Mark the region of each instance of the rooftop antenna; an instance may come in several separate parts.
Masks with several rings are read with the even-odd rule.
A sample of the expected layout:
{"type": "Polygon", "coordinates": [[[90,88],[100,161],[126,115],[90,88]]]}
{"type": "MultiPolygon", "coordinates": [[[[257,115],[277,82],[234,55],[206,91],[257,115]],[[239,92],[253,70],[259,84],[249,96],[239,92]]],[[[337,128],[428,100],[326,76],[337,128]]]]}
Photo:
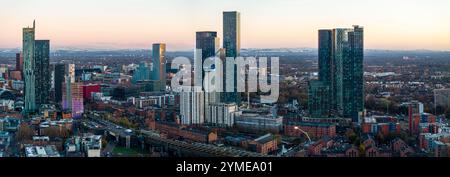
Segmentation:
{"type": "Polygon", "coordinates": [[[35,27],[35,20],[33,20],[33,30],[35,27]]]}

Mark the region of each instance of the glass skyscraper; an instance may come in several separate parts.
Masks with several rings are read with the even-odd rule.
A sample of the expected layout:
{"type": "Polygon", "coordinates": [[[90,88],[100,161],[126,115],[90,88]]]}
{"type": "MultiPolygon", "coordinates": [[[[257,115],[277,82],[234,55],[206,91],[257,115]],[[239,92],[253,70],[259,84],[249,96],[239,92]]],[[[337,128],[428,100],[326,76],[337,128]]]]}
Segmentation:
{"type": "Polygon", "coordinates": [[[50,41],[48,40],[36,40],[35,43],[35,66],[36,90],[35,88],[36,94],[36,104],[38,107],[42,104],[49,104],[50,100],[49,101],[50,95],[50,65],[50,41]]]}
{"type": "Polygon", "coordinates": [[[23,72],[25,84],[24,94],[25,96],[25,110],[24,108],[25,113],[32,113],[36,111],[36,107],[35,82],[35,71],[34,73],[35,63],[34,57],[35,53],[35,22],[33,22],[33,26],[32,28],[26,27],[28,28],[23,28],[23,49],[22,47],[23,53],[24,65],[23,72]]]}
{"type": "MultiPolygon", "coordinates": [[[[330,107],[333,114],[336,115],[348,118],[352,118],[353,122],[358,122],[364,109],[364,91],[363,68],[364,49],[363,34],[363,28],[355,25],[353,29],[341,28],[330,30],[319,30],[319,80],[325,83],[329,88],[330,93],[328,94],[330,107]]],[[[309,98],[313,100],[318,98],[309,98]]]]}
{"type": "Polygon", "coordinates": [[[240,53],[240,13],[235,11],[231,11],[229,12],[223,12],[223,47],[225,48],[227,57],[238,57],[240,53]]]}
{"type": "Polygon", "coordinates": [[[208,58],[210,57],[214,57],[216,56],[216,52],[219,50],[220,46],[219,42],[220,42],[218,37],[217,36],[217,32],[213,31],[198,31],[200,32],[196,32],[196,49],[201,49],[202,51],[202,62],[208,58]]]}
{"type": "Polygon", "coordinates": [[[166,73],[165,68],[166,61],[165,57],[166,45],[162,43],[156,43],[158,44],[153,44],[152,57],[153,61],[153,65],[154,71],[152,75],[152,79],[154,80],[158,80],[165,81],[166,77],[166,73]]]}
{"type": "Polygon", "coordinates": [[[160,91],[165,91],[166,81],[166,60],[165,56],[166,48],[166,44],[160,43],[155,43],[157,44],[153,44],[152,51],[153,68],[152,73],[151,79],[157,84],[160,91]]]}
{"type": "Polygon", "coordinates": [[[55,102],[57,103],[61,103],[62,101],[63,84],[65,79],[64,80],[65,72],[65,64],[56,64],[54,68],[54,78],[55,98],[55,102]]]}
{"type": "Polygon", "coordinates": [[[330,99],[329,93],[330,95],[329,85],[325,82],[317,80],[312,80],[314,81],[310,81],[308,89],[308,106],[309,114],[311,118],[326,118],[330,116],[330,99]]]}
{"type": "MultiPolygon", "coordinates": [[[[220,41],[218,37],[217,36],[217,32],[213,31],[199,31],[201,32],[196,32],[196,49],[201,51],[202,52],[197,54],[202,56],[201,57],[196,55],[195,61],[194,62],[195,68],[195,72],[198,72],[197,76],[194,80],[196,84],[202,84],[201,80],[205,77],[205,73],[203,71],[203,62],[207,59],[211,57],[215,57],[218,50],[219,50],[220,46],[220,41]]],[[[197,85],[200,86],[202,85],[197,85]]]]}
{"type": "MultiPolygon", "coordinates": [[[[240,13],[235,11],[229,11],[227,12],[223,12],[223,48],[225,48],[225,57],[233,57],[233,59],[240,56],[240,13]]],[[[241,100],[240,95],[237,91],[237,65],[234,66],[234,74],[227,74],[226,65],[228,59],[225,59],[225,63],[222,65],[226,68],[223,69],[225,77],[233,77],[234,83],[234,92],[226,92],[225,88],[227,84],[226,82],[227,78],[223,79],[224,83],[224,94],[222,94],[222,100],[225,102],[233,102],[239,105],[241,100]]]]}
{"type": "MultiPolygon", "coordinates": [[[[203,94],[202,95],[202,109],[201,107],[202,112],[203,122],[211,119],[210,110],[210,105],[220,102],[220,93],[213,91],[211,92],[207,91],[211,88],[205,88],[211,85],[209,83],[204,85],[203,84],[203,80],[207,72],[213,72],[215,68],[215,64],[211,68],[203,66],[204,61],[212,57],[216,57],[220,50],[220,41],[217,36],[217,32],[213,31],[201,31],[196,33],[196,49],[202,51],[196,51],[194,58],[195,76],[194,81],[196,85],[197,89],[201,89],[203,94]]],[[[197,95],[199,93],[192,93],[193,95],[197,95]]],[[[197,103],[191,102],[192,105],[197,103]]]]}

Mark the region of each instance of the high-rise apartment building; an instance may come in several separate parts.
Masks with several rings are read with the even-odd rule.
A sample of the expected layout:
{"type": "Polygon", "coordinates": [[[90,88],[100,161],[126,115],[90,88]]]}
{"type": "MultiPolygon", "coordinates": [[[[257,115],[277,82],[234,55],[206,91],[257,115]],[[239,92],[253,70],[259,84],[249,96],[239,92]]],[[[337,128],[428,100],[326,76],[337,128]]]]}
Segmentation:
{"type": "Polygon", "coordinates": [[[199,125],[204,123],[205,121],[205,115],[204,92],[201,87],[191,87],[193,88],[189,91],[184,91],[180,93],[180,106],[181,124],[186,125],[199,125]]]}
{"type": "Polygon", "coordinates": [[[165,91],[166,81],[166,60],[165,56],[166,50],[166,44],[160,43],[155,43],[157,44],[153,44],[152,53],[153,66],[152,75],[151,79],[156,82],[160,86],[157,88],[161,89],[158,91],[165,91]]]}
{"type": "Polygon", "coordinates": [[[48,40],[36,40],[35,43],[35,74],[36,82],[35,80],[36,90],[35,88],[36,94],[36,104],[38,107],[42,104],[49,104],[50,100],[50,78],[50,41],[48,40]]]}
{"type": "MultiPolygon", "coordinates": [[[[355,25],[353,29],[341,28],[330,30],[319,30],[319,80],[321,81],[329,87],[330,93],[328,94],[330,107],[333,114],[344,117],[351,118],[354,122],[358,122],[363,113],[364,107],[364,91],[363,68],[364,51],[363,28],[355,25]]],[[[311,98],[315,100],[319,98],[311,98]]]]}
{"type": "MultiPolygon", "coordinates": [[[[72,118],[79,118],[81,117],[83,112],[84,112],[84,106],[83,101],[84,103],[83,94],[83,85],[84,84],[75,82],[75,83],[66,82],[63,86],[63,109],[66,111],[71,111],[72,115],[72,118]]],[[[66,80],[70,80],[67,74],[66,76],[66,80]]]]}
{"type": "Polygon", "coordinates": [[[69,79],[69,83],[74,83],[75,81],[75,65],[73,64],[56,64],[54,68],[54,82],[55,98],[55,102],[61,104],[63,99],[63,93],[66,90],[63,90],[67,87],[64,87],[67,78],[69,79]]]}
{"type": "Polygon", "coordinates": [[[34,58],[35,52],[35,22],[33,22],[33,26],[32,28],[28,27],[27,28],[23,28],[23,46],[22,50],[24,62],[23,74],[24,76],[25,86],[24,93],[25,97],[24,101],[25,105],[24,112],[28,114],[28,113],[32,113],[36,111],[37,107],[36,106],[35,83],[35,56],[34,58]]]}
{"type": "Polygon", "coordinates": [[[23,55],[21,51],[20,53],[16,53],[16,63],[15,70],[18,71],[22,72],[23,68],[23,61],[24,63],[23,59],[23,55]]]}
{"type": "Polygon", "coordinates": [[[211,104],[209,109],[210,113],[208,113],[210,116],[206,121],[208,124],[221,127],[232,127],[234,124],[234,118],[235,114],[238,110],[237,104],[233,103],[218,103],[216,104],[211,104]]]}
{"type": "Polygon", "coordinates": [[[315,81],[310,81],[308,91],[308,105],[309,115],[313,118],[325,118],[330,116],[330,106],[329,87],[325,82],[321,81],[313,80],[315,81]]]}
{"type": "MultiPolygon", "coordinates": [[[[240,13],[235,11],[229,11],[227,12],[223,12],[223,47],[225,50],[225,57],[233,57],[233,60],[240,55],[240,13]]],[[[227,77],[223,80],[224,92],[222,95],[222,99],[224,102],[237,103],[239,106],[241,99],[240,94],[237,90],[237,67],[238,66],[234,65],[234,71],[231,73],[227,73],[232,71],[226,71],[227,62],[235,63],[228,60],[232,58],[226,58],[224,63],[223,76],[227,77]],[[232,83],[227,83],[227,78],[232,77],[234,82],[234,87],[233,91],[229,92],[226,91],[226,85],[232,83]]]]}

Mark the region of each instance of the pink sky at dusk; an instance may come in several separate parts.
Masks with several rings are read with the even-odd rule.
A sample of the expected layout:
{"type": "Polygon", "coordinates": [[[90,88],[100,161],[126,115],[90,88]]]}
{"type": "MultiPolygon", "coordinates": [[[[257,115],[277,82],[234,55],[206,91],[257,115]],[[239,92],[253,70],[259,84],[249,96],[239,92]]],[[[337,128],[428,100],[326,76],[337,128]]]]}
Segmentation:
{"type": "Polygon", "coordinates": [[[195,31],[206,30],[217,31],[222,39],[222,11],[235,10],[241,12],[241,42],[243,48],[274,48],[317,47],[317,30],[325,28],[350,27],[354,24],[364,26],[365,30],[365,48],[376,49],[396,49],[404,50],[417,49],[450,50],[450,10],[450,0],[398,0],[394,1],[384,0],[361,1],[357,0],[343,0],[339,1],[327,0],[184,0],[98,0],[94,1],[84,0],[71,1],[43,0],[17,0],[0,3],[0,48],[21,48],[22,28],[31,25],[36,18],[36,39],[50,39],[52,48],[72,47],[77,48],[113,48],[117,49],[134,48],[150,48],[151,44],[159,42],[167,43],[168,50],[191,50],[195,45],[195,31]]]}

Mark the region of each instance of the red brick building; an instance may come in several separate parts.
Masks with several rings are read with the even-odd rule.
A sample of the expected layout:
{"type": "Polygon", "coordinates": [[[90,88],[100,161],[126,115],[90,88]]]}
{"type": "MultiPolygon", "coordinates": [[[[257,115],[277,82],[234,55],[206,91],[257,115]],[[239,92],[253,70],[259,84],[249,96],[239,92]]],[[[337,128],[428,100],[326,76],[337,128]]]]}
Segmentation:
{"type": "Polygon", "coordinates": [[[150,124],[154,124],[156,130],[161,132],[162,133],[166,133],[168,138],[183,138],[191,141],[198,142],[209,143],[216,142],[218,138],[217,133],[212,131],[204,131],[193,129],[188,129],[186,128],[173,123],[155,121],[154,123],[150,120],[150,124]]]}
{"type": "Polygon", "coordinates": [[[271,152],[276,151],[278,148],[278,139],[273,135],[269,133],[254,140],[250,142],[249,143],[248,145],[250,149],[259,153],[263,154],[267,154],[271,152]]]}
{"type": "Polygon", "coordinates": [[[298,129],[300,129],[308,133],[308,135],[312,138],[321,138],[325,136],[331,137],[335,137],[336,135],[336,126],[335,124],[327,123],[305,122],[286,122],[284,125],[284,134],[288,136],[306,136],[298,129]]]}

